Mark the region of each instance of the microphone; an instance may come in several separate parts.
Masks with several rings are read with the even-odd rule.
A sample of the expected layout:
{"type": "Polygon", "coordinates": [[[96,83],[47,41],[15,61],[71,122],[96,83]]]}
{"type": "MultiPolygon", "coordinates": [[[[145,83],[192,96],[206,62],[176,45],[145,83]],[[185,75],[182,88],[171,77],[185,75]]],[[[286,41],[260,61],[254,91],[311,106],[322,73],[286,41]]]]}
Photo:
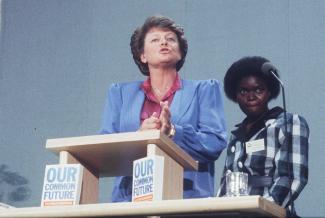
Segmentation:
{"type": "MultiPolygon", "coordinates": [[[[266,62],[262,65],[261,70],[264,74],[271,74],[279,83],[281,87],[281,88],[283,103],[284,114],[285,136],[284,144],[287,148],[288,152],[289,152],[289,148],[287,140],[289,137],[288,138],[287,120],[286,111],[287,113],[286,107],[285,92],[284,88],[284,84],[280,79],[278,75],[276,67],[274,66],[269,62],[266,62]]],[[[292,216],[295,217],[296,217],[296,213],[294,205],[294,202],[292,198],[292,190],[291,188],[293,180],[289,164],[289,154],[287,156],[287,163],[289,182],[290,182],[289,193],[290,200],[289,201],[291,209],[292,216]]]]}
{"type": "Polygon", "coordinates": [[[270,62],[266,62],[262,65],[261,69],[264,74],[266,74],[271,73],[275,79],[279,82],[282,88],[284,89],[284,85],[282,81],[280,79],[277,72],[278,71],[275,66],[273,66],[270,62]]]}

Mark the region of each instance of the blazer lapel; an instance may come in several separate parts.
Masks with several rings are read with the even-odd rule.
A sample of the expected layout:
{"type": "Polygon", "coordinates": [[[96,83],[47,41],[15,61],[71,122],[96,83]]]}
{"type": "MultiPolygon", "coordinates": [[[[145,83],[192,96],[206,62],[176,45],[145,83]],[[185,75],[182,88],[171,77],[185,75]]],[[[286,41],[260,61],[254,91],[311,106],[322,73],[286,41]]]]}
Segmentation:
{"type": "Polygon", "coordinates": [[[190,81],[185,80],[181,80],[182,84],[182,88],[177,91],[176,92],[174,98],[170,107],[170,109],[172,117],[171,119],[172,123],[176,123],[177,124],[184,114],[187,111],[191,104],[197,88],[197,83],[190,81]]]}
{"type": "MultiPolygon", "coordinates": [[[[137,83],[125,90],[124,94],[125,96],[125,102],[127,103],[121,115],[123,120],[123,124],[121,126],[121,130],[125,132],[126,131],[135,131],[139,128],[140,124],[140,115],[145,96],[141,88],[141,83],[137,83]]],[[[172,115],[171,120],[173,123],[177,124],[184,115],[188,109],[191,105],[197,89],[198,83],[193,81],[181,80],[182,86],[175,94],[174,98],[170,107],[171,115],[172,115]]]]}

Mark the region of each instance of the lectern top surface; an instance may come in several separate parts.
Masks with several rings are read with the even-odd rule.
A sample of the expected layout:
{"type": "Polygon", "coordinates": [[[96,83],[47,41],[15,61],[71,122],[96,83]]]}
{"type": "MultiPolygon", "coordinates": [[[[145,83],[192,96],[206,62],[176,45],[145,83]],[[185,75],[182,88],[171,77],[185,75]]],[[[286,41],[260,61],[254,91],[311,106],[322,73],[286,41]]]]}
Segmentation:
{"type": "Polygon", "coordinates": [[[178,146],[173,141],[158,130],[151,131],[134,132],[111,134],[74,137],[66,138],[48,139],[46,143],[46,148],[56,153],[62,151],[66,151],[70,153],[81,162],[88,167],[98,170],[102,176],[113,176],[132,175],[132,162],[137,159],[147,156],[147,144],[155,144],[162,150],[184,167],[185,170],[198,170],[198,164],[194,159],[178,146]]]}

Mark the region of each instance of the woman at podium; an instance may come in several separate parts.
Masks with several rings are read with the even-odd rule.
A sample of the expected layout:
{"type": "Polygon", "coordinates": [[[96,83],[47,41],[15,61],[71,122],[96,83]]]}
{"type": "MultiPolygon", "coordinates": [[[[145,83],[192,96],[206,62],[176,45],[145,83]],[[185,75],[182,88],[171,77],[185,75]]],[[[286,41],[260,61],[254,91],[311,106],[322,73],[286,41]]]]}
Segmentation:
{"type": "Polygon", "coordinates": [[[227,153],[223,175],[221,182],[221,186],[218,192],[218,196],[222,196],[227,194],[226,186],[227,188],[226,179],[228,173],[235,172],[243,172],[248,174],[248,195],[260,195],[269,200],[274,202],[283,207],[290,208],[295,215],[294,207],[292,203],[299,195],[307,183],[308,179],[308,148],[309,128],[305,119],[297,114],[287,113],[283,108],[279,107],[269,108],[268,105],[271,100],[276,98],[280,91],[280,81],[276,69],[263,57],[255,56],[257,57],[245,57],[233,63],[226,73],[224,80],[224,90],[228,98],[237,104],[246,116],[246,117],[231,133],[227,149],[227,153]]]}
{"type": "MultiPolygon", "coordinates": [[[[226,131],[223,104],[219,84],[217,80],[192,81],[182,79],[179,72],[184,63],[188,47],[187,41],[184,35],[183,29],[172,20],[163,16],[153,16],[146,19],[143,25],[135,30],[131,38],[130,44],[133,58],[141,73],[147,78],[143,81],[112,84],[109,89],[105,106],[101,133],[105,134],[136,131],[143,131],[157,129],[172,138],[172,140],[195,159],[199,161],[199,172],[184,172],[184,198],[208,197],[214,195],[214,163],[226,145],[226,131]]],[[[112,202],[131,201],[132,193],[132,177],[116,177],[113,189],[112,202]]]]}

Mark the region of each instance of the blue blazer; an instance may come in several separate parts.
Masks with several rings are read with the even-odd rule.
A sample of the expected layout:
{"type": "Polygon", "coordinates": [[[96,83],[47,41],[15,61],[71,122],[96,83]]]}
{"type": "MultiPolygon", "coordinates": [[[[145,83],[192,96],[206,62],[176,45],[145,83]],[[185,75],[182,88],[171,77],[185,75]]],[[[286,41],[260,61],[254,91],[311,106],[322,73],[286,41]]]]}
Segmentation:
{"type": "MultiPolygon", "coordinates": [[[[226,146],[226,129],[225,125],[223,104],[219,84],[217,80],[207,80],[197,81],[181,80],[181,88],[176,93],[170,106],[171,116],[171,122],[175,125],[176,133],[173,138],[174,142],[199,162],[199,172],[184,172],[184,198],[209,197],[214,195],[214,162],[226,146]]],[[[135,82],[112,84],[108,92],[104,113],[101,134],[106,134],[124,132],[137,131],[140,126],[140,113],[145,99],[145,95],[141,87],[142,81],[135,82]]],[[[112,198],[112,202],[131,201],[132,189],[132,177],[117,177],[113,189],[112,198]]]]}

